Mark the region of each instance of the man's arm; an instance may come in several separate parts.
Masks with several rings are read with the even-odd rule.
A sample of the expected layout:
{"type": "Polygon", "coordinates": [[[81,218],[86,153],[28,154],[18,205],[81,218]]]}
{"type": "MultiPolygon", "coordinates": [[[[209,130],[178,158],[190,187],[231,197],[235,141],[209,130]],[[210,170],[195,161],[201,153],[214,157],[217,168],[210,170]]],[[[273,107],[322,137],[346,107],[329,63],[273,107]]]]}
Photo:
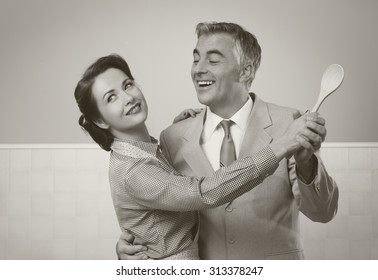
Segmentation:
{"type": "Polygon", "coordinates": [[[305,137],[310,140],[303,147],[294,154],[294,159],[289,160],[289,170],[293,188],[293,192],[299,206],[300,211],[313,221],[322,222],[328,222],[334,217],[337,211],[338,201],[338,190],[336,182],[329,176],[320,158],[315,153],[320,147],[326,136],[325,120],[318,115],[313,115],[308,117],[308,121],[307,125],[310,130],[305,133],[305,137]]]}

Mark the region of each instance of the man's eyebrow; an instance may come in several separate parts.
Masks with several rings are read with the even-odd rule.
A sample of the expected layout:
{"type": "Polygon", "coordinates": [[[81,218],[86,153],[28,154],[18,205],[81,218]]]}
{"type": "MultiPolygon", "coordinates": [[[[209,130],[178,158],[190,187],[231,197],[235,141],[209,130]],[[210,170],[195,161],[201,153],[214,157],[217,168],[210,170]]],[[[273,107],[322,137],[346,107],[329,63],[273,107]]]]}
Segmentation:
{"type": "Polygon", "coordinates": [[[222,56],[220,57],[224,57],[223,53],[216,49],[211,50],[207,51],[207,55],[216,54],[222,56]]]}
{"type": "MultiPolygon", "coordinates": [[[[212,50],[208,50],[206,53],[207,55],[216,54],[222,56],[220,57],[224,57],[223,53],[216,49],[210,49],[212,50]]],[[[194,54],[199,55],[199,51],[196,49],[193,50],[193,56],[194,54]]]]}

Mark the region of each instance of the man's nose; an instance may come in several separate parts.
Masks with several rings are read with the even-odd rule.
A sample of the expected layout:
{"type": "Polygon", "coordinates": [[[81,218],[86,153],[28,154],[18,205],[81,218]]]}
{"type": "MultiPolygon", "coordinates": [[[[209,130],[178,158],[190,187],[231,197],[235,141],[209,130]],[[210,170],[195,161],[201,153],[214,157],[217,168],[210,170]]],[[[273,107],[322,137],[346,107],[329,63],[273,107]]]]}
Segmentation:
{"type": "Polygon", "coordinates": [[[206,61],[200,60],[198,62],[193,65],[193,70],[195,74],[198,74],[205,73],[209,70],[207,70],[207,66],[205,62],[206,61]]]}

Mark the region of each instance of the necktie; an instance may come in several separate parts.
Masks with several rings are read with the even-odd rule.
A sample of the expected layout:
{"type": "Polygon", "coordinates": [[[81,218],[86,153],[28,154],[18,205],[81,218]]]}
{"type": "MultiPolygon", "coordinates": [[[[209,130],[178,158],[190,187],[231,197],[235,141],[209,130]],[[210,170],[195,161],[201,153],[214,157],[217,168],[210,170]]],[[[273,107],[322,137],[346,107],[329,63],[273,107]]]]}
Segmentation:
{"type": "Polygon", "coordinates": [[[236,160],[236,155],[234,143],[230,132],[230,128],[233,123],[232,121],[228,120],[223,120],[220,124],[224,130],[225,134],[222,143],[220,154],[220,167],[222,167],[226,166],[230,164],[236,160]]]}

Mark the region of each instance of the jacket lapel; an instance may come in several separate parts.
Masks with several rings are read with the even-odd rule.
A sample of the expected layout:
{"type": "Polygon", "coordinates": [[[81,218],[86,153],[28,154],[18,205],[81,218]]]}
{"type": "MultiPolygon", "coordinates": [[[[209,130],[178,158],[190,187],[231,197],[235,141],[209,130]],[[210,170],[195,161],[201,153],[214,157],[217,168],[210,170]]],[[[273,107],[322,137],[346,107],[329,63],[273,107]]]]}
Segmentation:
{"type": "Polygon", "coordinates": [[[187,143],[182,149],[182,153],[185,159],[188,164],[193,170],[197,176],[207,176],[211,175],[214,171],[211,165],[203,151],[200,145],[200,139],[203,128],[204,119],[206,110],[202,110],[202,111],[193,121],[183,137],[187,143]]]}
{"type": "Polygon", "coordinates": [[[247,127],[245,135],[242,144],[239,157],[240,158],[247,156],[249,156],[258,151],[267,145],[272,142],[272,137],[266,132],[266,128],[270,127],[272,125],[272,121],[268,109],[267,104],[252,93],[251,97],[254,101],[253,108],[249,118],[247,127]]]}

